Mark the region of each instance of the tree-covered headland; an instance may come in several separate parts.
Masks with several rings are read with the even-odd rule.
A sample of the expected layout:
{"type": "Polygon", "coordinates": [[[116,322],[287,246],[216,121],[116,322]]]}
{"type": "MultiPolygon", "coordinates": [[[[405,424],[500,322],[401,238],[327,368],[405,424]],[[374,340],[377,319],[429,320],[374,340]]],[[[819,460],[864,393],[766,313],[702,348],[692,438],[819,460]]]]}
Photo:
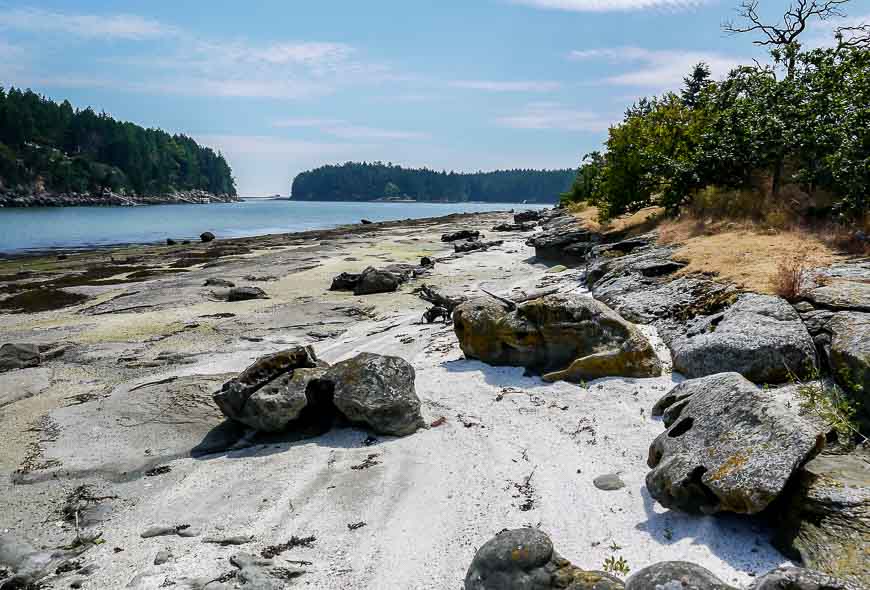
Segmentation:
{"type": "Polygon", "coordinates": [[[22,187],[33,190],[80,193],[122,192],[132,195],[160,195],[176,191],[201,190],[217,195],[235,196],[236,190],[231,169],[222,155],[184,135],[171,135],[159,129],[147,129],[132,123],[116,120],[104,113],[98,114],[89,108],[77,110],[67,101],[57,103],[33,92],[12,88],[7,91],[0,87],[0,189],[22,187]]]}
{"type": "Polygon", "coordinates": [[[597,207],[602,217],[609,218],[657,204],[673,214],[693,208],[738,216],[779,216],[801,220],[813,216],[849,222],[866,218],[870,204],[870,25],[836,27],[829,48],[805,49],[800,41],[812,23],[837,23],[848,0],[796,0],[778,23],[768,24],[759,16],[757,0],[747,0],[740,6],[738,21],[724,24],[727,33],[754,35],[754,43],[769,50],[769,60],[733,69],[723,80],[712,80],[706,64],[698,64],[686,78],[682,89],[641,100],[626,110],[623,120],[611,128],[603,151],[586,154],[571,189],[562,196],[565,202],[583,202],[597,207]]]}
{"type": "Polygon", "coordinates": [[[292,184],[292,198],[296,200],[317,201],[366,201],[406,199],[427,202],[509,202],[555,203],[561,193],[570,187],[575,172],[569,169],[559,170],[505,170],[489,172],[463,173],[408,168],[379,162],[367,163],[348,162],[342,165],[328,165],[297,175],[292,184]]]}

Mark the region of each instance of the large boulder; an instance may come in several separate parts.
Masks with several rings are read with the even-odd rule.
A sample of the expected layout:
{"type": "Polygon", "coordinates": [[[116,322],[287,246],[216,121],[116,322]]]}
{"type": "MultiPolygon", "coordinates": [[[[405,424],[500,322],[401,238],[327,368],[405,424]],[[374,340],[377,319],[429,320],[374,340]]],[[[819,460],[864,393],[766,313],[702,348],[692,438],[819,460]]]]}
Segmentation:
{"type": "Polygon", "coordinates": [[[276,378],[253,393],[236,416],[236,420],[260,432],[279,432],[285,430],[291,423],[299,418],[311,399],[320,390],[318,386],[327,368],[297,368],[276,378]]]}
{"type": "Polygon", "coordinates": [[[626,590],[735,590],[722,581],[707,569],[695,564],[679,561],[669,561],[657,563],[642,569],[631,576],[626,583],[626,590]]]}
{"type": "Polygon", "coordinates": [[[594,241],[598,238],[579,221],[568,221],[546,229],[542,232],[535,235],[527,240],[526,244],[534,248],[536,257],[543,260],[572,263],[582,261],[582,256],[565,251],[571,246],[580,243],[586,244],[594,241]]]}
{"type": "Polygon", "coordinates": [[[420,410],[421,404],[415,390],[415,371],[409,363],[401,358],[367,353],[362,353],[352,358],[335,364],[324,374],[323,380],[332,383],[334,388],[333,403],[337,410],[350,421],[367,425],[374,431],[380,434],[399,436],[409,435],[425,425],[420,410]]]}
{"type": "Polygon", "coordinates": [[[793,559],[799,559],[808,567],[852,582],[858,586],[870,586],[870,455],[865,451],[856,451],[850,454],[836,455],[822,454],[810,461],[795,474],[776,512],[780,520],[779,528],[775,539],[777,546],[793,559]]]}
{"type": "Polygon", "coordinates": [[[581,570],[555,552],[550,537],[538,529],[525,528],[512,530],[504,530],[488,541],[478,550],[467,572],[464,586],[464,590],[552,590],[569,588],[573,590],[622,590],[623,585],[620,580],[604,572],[593,572],[581,570]]]}
{"type": "Polygon", "coordinates": [[[543,212],[539,210],[527,210],[515,213],[513,218],[515,224],[520,224],[530,222],[536,222],[541,219],[543,212]]]}
{"type": "Polygon", "coordinates": [[[862,590],[866,586],[833,577],[817,571],[793,566],[782,566],[758,578],[747,590],[862,590]]]}
{"type": "Polygon", "coordinates": [[[354,295],[365,295],[390,292],[396,291],[405,279],[399,274],[385,270],[381,270],[370,267],[364,270],[354,288],[354,295]]]}
{"type": "Polygon", "coordinates": [[[696,321],[685,336],[674,339],[671,343],[674,369],[691,378],[726,372],[737,372],[756,383],[782,383],[795,376],[802,378],[817,371],[816,351],[812,338],[795,310],[784,300],[778,297],[750,293],[740,297],[734,305],[719,314],[696,321]]]}
{"type": "Polygon", "coordinates": [[[15,369],[28,368],[38,366],[42,361],[42,356],[39,348],[36,344],[20,343],[7,343],[0,346],[0,372],[3,372],[15,369]]]}
{"type": "Polygon", "coordinates": [[[691,512],[715,513],[722,511],[750,514],[759,513],[777,498],[796,469],[822,449],[825,443],[825,433],[817,426],[797,414],[797,409],[780,397],[767,393],[737,373],[723,373],[681,383],[668,397],[676,401],[673,409],[659,407],[669,419],[670,427],[655,439],[649,450],[648,464],[652,469],[645,479],[650,494],[664,506],[691,512]]]}
{"type": "Polygon", "coordinates": [[[546,380],[569,380],[577,381],[607,376],[648,377],[661,375],[661,363],[647,338],[636,328],[605,305],[589,297],[571,294],[554,294],[527,302],[512,310],[504,302],[491,298],[479,298],[463,303],[454,310],[454,329],[465,356],[495,365],[523,366],[543,373],[546,380]]]}
{"type": "MultiPolygon", "coordinates": [[[[225,383],[220,391],[213,396],[215,402],[226,417],[256,428],[248,422],[255,421],[249,409],[246,413],[246,406],[252,396],[266,385],[285,375],[292,376],[295,369],[314,368],[318,366],[318,361],[312,348],[299,346],[262,357],[257,360],[234,379],[225,383]]],[[[299,382],[292,383],[292,378],[282,390],[277,384],[261,401],[261,405],[269,407],[270,403],[267,399],[274,401],[279,389],[284,392],[279,397],[284,397],[283,408],[298,405],[291,400],[298,399],[296,392],[299,382]]],[[[256,419],[265,423],[271,420],[264,417],[256,419]]]]}

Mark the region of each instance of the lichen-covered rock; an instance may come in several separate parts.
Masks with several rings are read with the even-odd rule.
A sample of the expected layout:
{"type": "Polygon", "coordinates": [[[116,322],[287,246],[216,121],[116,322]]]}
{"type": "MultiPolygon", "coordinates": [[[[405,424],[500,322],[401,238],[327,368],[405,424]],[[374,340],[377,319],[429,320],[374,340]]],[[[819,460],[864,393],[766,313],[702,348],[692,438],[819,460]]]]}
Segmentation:
{"type": "Polygon", "coordinates": [[[557,589],[584,590],[623,590],[623,585],[620,580],[606,573],[581,570],[555,552],[550,538],[541,530],[526,528],[502,531],[483,545],[477,552],[467,572],[464,586],[465,590],[553,590],[557,589]]]}
{"type": "Polygon", "coordinates": [[[214,395],[214,400],[225,416],[244,424],[245,407],[251,396],[267,384],[284,375],[291,374],[295,369],[316,367],[318,363],[316,356],[312,348],[299,346],[262,357],[255,362],[236,377],[223,385],[221,390],[214,395]]]}
{"type": "Polygon", "coordinates": [[[863,277],[854,277],[860,280],[836,280],[827,285],[810,290],[804,297],[815,306],[835,310],[870,312],[870,283],[865,282],[870,272],[863,271],[863,277]]]}
{"type": "Polygon", "coordinates": [[[782,298],[756,294],[745,294],[732,306],[717,316],[704,322],[701,329],[672,341],[671,346],[675,370],[691,378],[726,372],[737,372],[756,383],[783,383],[793,376],[804,377],[817,369],[816,351],[812,338],[795,310],[782,298]]]}
{"type": "Polygon", "coordinates": [[[626,590],[734,590],[732,586],[727,585],[707,569],[695,564],[679,561],[669,561],[657,563],[642,569],[631,576],[626,583],[626,590]]]}
{"type": "Polygon", "coordinates": [[[38,366],[42,361],[42,356],[39,348],[36,344],[20,343],[7,343],[0,346],[0,372],[3,372],[15,369],[28,368],[38,366]]]}
{"type": "Polygon", "coordinates": [[[399,436],[409,435],[425,425],[420,410],[421,404],[415,390],[415,371],[408,362],[398,357],[362,353],[354,357],[335,364],[323,375],[323,380],[332,383],[334,387],[333,404],[350,421],[367,425],[374,431],[380,434],[399,436]]]}
{"type": "Polygon", "coordinates": [[[791,566],[782,566],[758,578],[747,590],[862,590],[866,586],[839,579],[813,570],[791,566]]]}
{"type": "Polygon", "coordinates": [[[870,455],[865,450],[842,455],[820,455],[809,462],[795,474],[777,511],[780,521],[775,543],[790,556],[800,560],[808,567],[862,586],[870,587],[870,455]]]}
{"type": "Polygon", "coordinates": [[[645,479],[650,494],[664,506],[692,512],[713,513],[723,511],[752,514],[762,511],[781,493],[794,471],[823,448],[826,434],[810,421],[803,418],[781,398],[767,393],[736,373],[724,373],[684,382],[678,386],[683,392],[672,397],[683,401],[670,418],[671,425],[666,432],[658,436],[650,447],[648,463],[652,470],[645,479]]]}
{"type": "Polygon", "coordinates": [[[577,381],[607,376],[648,377],[661,375],[661,364],[647,338],[636,328],[605,305],[591,298],[572,294],[554,294],[527,302],[510,311],[504,303],[491,298],[479,298],[463,303],[454,310],[454,329],[465,356],[495,365],[521,366],[544,372],[544,379],[577,381]]]}

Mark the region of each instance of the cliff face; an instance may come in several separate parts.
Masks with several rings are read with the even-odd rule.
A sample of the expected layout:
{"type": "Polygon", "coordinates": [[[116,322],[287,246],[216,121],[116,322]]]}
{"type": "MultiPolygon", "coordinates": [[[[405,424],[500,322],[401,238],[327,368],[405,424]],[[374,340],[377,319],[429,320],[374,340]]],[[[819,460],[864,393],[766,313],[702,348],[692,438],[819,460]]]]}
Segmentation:
{"type": "Polygon", "coordinates": [[[64,193],[49,191],[24,192],[11,190],[7,191],[0,190],[0,207],[58,207],[81,206],[126,206],[172,204],[201,204],[239,202],[243,200],[237,196],[213,194],[202,190],[178,191],[161,195],[136,196],[105,191],[101,193],[64,193]]]}

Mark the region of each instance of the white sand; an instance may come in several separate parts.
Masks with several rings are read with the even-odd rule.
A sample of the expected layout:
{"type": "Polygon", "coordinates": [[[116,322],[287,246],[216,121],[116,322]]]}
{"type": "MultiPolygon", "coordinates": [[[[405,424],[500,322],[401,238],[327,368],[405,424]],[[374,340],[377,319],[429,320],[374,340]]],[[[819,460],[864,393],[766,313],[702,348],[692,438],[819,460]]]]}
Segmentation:
{"type": "MultiPolygon", "coordinates": [[[[602,379],[583,388],[569,383],[547,384],[514,368],[496,368],[464,359],[449,327],[421,326],[417,309],[380,325],[401,322],[401,326],[371,337],[360,336],[373,330],[373,322],[361,322],[337,344],[317,347],[320,355],[331,362],[365,351],[402,355],[413,364],[427,422],[446,416],[446,424],[402,439],[382,439],[371,447],[362,446],[366,432],[346,428],[303,443],[263,446],[202,460],[186,459],[173,462],[173,471],[150,489],[140,480],[120,486],[139,501],[112,522],[107,544],[97,549],[113,565],[92,577],[91,587],[123,587],[161,548],[170,547],[178,561],[149,569],[137,581],[137,588],[157,588],[164,580],[213,575],[232,569],[226,558],[237,550],[202,544],[198,538],[139,539],[137,534],[155,522],[183,522],[202,527],[206,533],[253,534],[256,541],[242,549],[253,552],[296,536],[316,535],[314,547],[293,549],[277,559],[313,561],[295,585],[314,588],[458,589],[476,549],[500,529],[536,525],[551,535],[558,551],[581,567],[597,570],[608,556],[624,556],[633,571],[661,560],[687,560],[706,566],[728,582],[739,584],[784,562],[757,523],[744,518],[691,516],[663,509],[652,500],[644,488],[647,448],[663,426],[649,417],[649,409],[677,380],[671,374],[657,379],[602,379]],[[595,476],[618,471],[628,486],[619,491],[600,491],[591,484],[595,476]],[[532,509],[520,510],[526,498],[514,487],[530,477],[532,509]],[[364,471],[350,468],[374,452],[380,464],[364,471]],[[347,525],[363,521],[367,526],[351,532],[347,525]],[[414,343],[401,344],[400,334],[414,337],[414,343]],[[117,543],[123,543],[124,553],[111,554],[117,543]]],[[[523,262],[530,252],[517,240],[498,252],[468,257],[440,266],[438,271],[459,279],[470,271],[494,278],[485,285],[504,291],[517,284],[528,289],[545,276],[544,268],[523,262]]],[[[209,368],[209,373],[240,369],[245,359],[209,368]]],[[[193,366],[186,373],[202,372],[203,367],[193,366]]]]}

